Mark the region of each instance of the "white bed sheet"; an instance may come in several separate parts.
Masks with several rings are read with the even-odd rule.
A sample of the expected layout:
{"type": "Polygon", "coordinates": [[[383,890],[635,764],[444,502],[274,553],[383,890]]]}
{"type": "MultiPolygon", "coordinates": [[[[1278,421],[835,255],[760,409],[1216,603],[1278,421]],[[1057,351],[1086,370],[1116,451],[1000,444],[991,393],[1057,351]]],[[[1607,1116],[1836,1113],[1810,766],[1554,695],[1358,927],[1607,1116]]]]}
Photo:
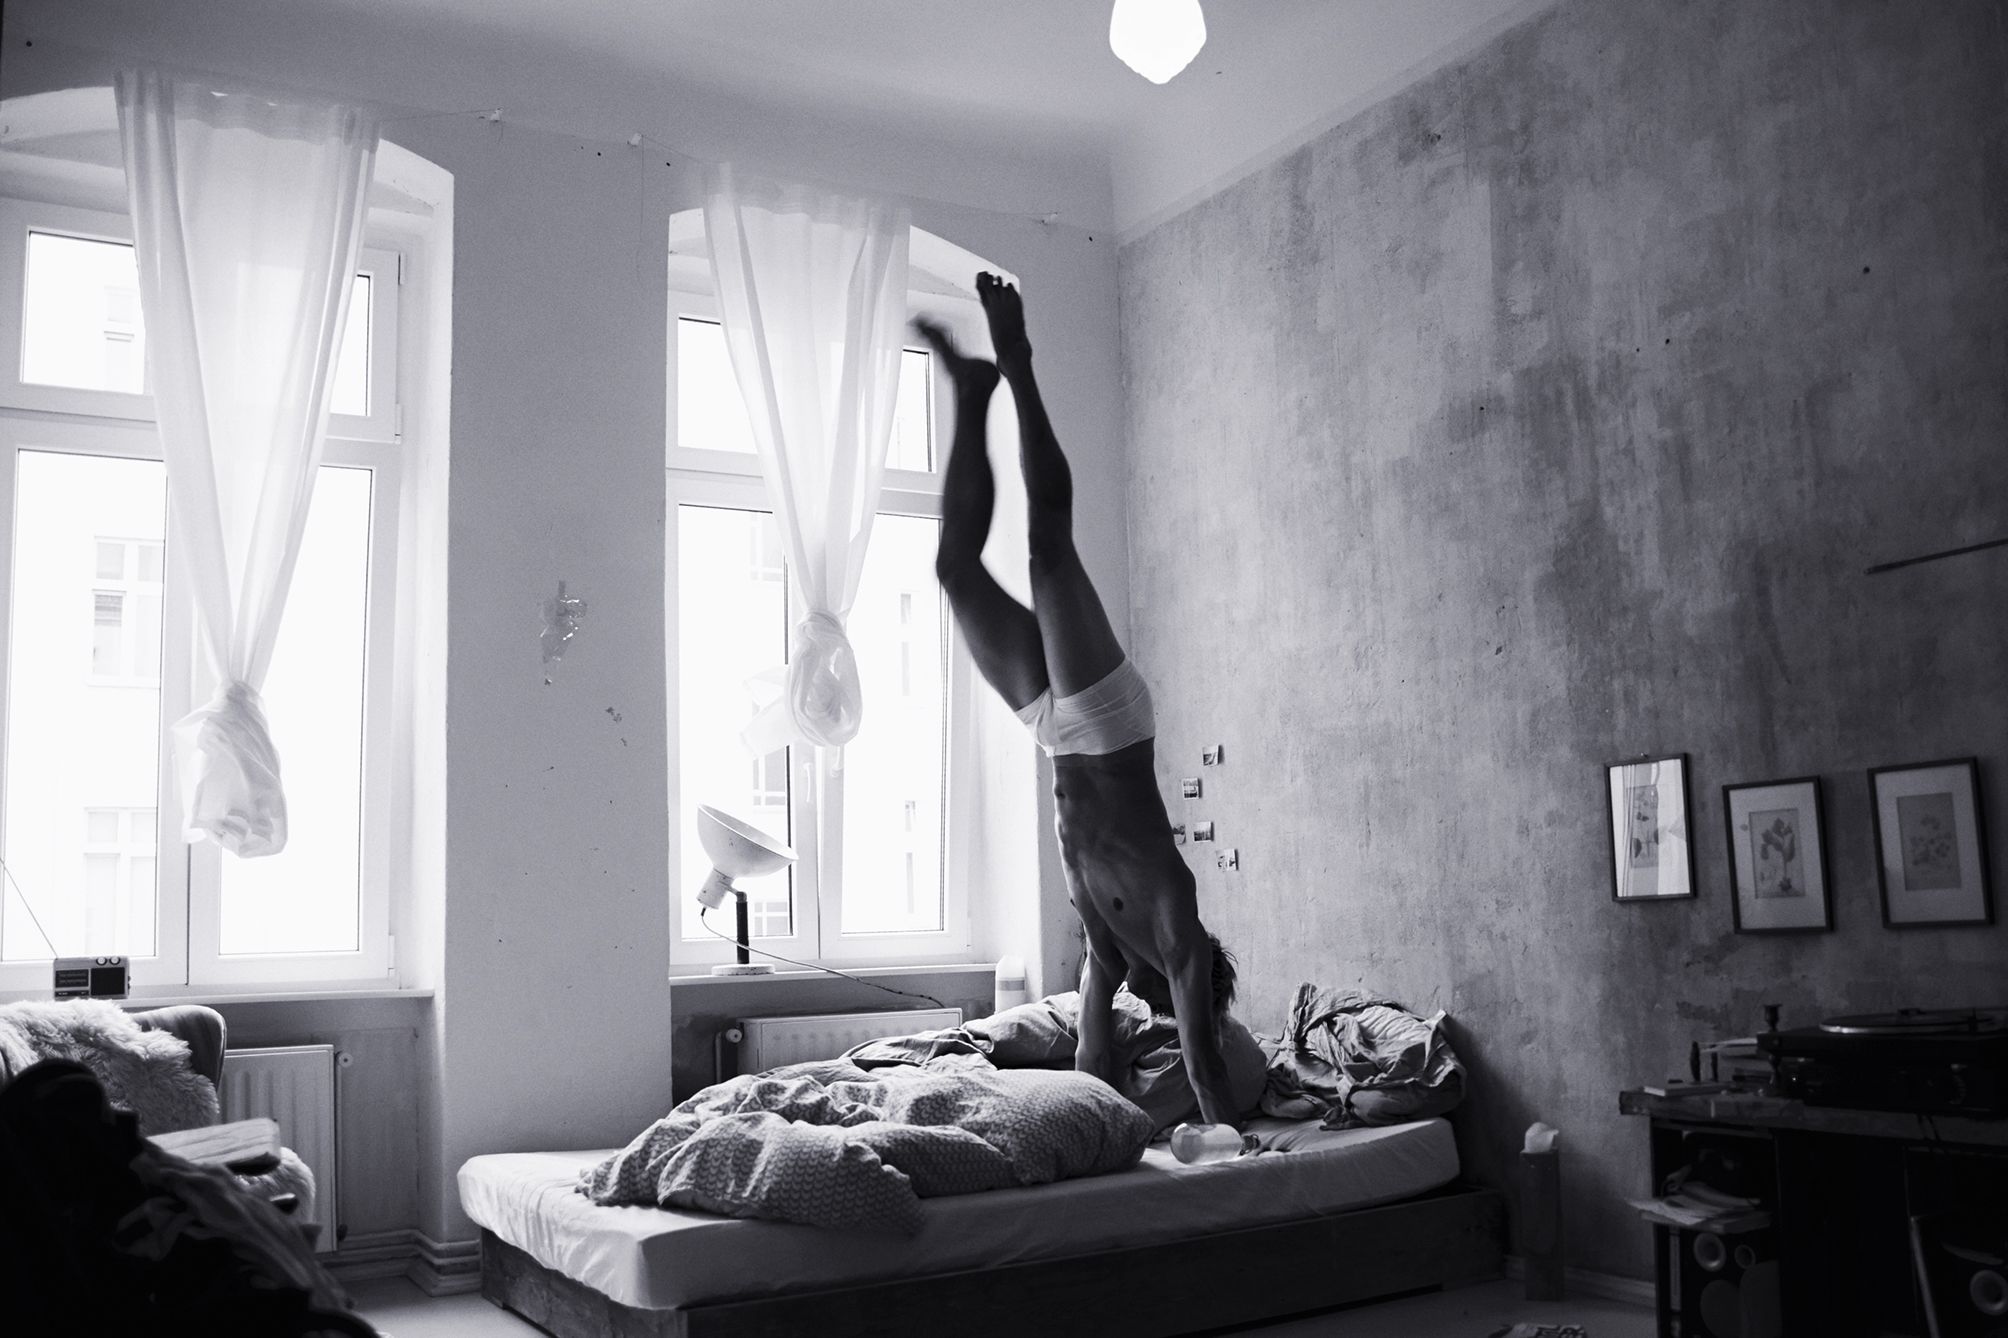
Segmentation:
{"type": "MultiPolygon", "coordinates": [[[[1125,1172],[1034,1187],[923,1200],[924,1227],[914,1238],[839,1233],[798,1225],[671,1209],[598,1206],[572,1189],[580,1170],[605,1158],[611,1150],[485,1155],[470,1159],[457,1173],[462,1205],[474,1221],[545,1265],[631,1307],[664,1308],[1023,1262],[1159,1242],[1393,1202],[1449,1183],[1460,1169],[1448,1123],[1433,1120],[1319,1135],[1319,1149],[1264,1153],[1214,1165],[1180,1166],[1162,1143],[1147,1150],[1141,1164],[1125,1172]]],[[[1304,1124],[1258,1118],[1248,1128],[1267,1139],[1304,1124]]]]}

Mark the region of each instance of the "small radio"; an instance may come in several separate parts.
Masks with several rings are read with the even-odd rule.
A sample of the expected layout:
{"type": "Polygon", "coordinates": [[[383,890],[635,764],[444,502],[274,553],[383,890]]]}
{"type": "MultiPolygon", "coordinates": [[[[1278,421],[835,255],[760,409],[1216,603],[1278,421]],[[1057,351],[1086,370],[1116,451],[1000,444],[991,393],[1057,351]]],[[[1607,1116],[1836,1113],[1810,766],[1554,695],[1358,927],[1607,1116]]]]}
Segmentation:
{"type": "Polygon", "coordinates": [[[123,956],[108,955],[91,957],[57,958],[54,962],[54,999],[92,998],[123,999],[129,994],[130,976],[128,960],[123,956]]]}

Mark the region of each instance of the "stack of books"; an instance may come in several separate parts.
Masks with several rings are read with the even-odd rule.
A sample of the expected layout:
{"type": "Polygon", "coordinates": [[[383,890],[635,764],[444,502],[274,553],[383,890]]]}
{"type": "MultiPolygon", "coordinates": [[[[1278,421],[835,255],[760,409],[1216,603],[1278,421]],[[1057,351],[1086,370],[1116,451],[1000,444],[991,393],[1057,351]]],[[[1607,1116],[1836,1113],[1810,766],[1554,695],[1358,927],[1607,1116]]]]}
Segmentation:
{"type": "Polygon", "coordinates": [[[1658,1198],[1630,1199],[1626,1201],[1648,1221],[1678,1228],[1733,1234],[1763,1229],[1772,1225],[1772,1213],[1757,1199],[1729,1194],[1699,1181],[1690,1180],[1658,1198]]]}
{"type": "Polygon", "coordinates": [[[280,1148],[279,1126],[271,1118],[257,1117],[249,1119],[150,1136],[149,1141],[159,1148],[196,1164],[228,1166],[247,1162],[276,1161],[280,1148]]]}
{"type": "Polygon", "coordinates": [[[1733,1089],[1746,1091],[1765,1086],[1771,1082],[1773,1073],[1769,1058],[1760,1051],[1755,1036],[1718,1041],[1702,1046],[1704,1054],[1708,1055],[1711,1080],[1718,1078],[1733,1089]]]}

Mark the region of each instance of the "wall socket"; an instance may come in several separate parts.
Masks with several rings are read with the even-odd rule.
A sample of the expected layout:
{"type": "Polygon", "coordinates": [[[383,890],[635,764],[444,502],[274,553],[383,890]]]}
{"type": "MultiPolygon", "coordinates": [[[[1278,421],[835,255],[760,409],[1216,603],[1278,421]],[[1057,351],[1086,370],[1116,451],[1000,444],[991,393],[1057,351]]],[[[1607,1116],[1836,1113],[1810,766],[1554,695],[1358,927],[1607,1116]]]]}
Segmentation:
{"type": "Polygon", "coordinates": [[[1194,842],[1209,842],[1215,839],[1213,821],[1192,823],[1191,836],[1194,842]]]}
{"type": "Polygon", "coordinates": [[[1239,865],[1238,856],[1238,849],[1229,847],[1219,851],[1216,858],[1217,867],[1224,870],[1238,870],[1239,865]]]}
{"type": "Polygon", "coordinates": [[[1183,798],[1190,799],[1201,797],[1201,781],[1197,778],[1185,778],[1180,781],[1181,794],[1183,798]]]}

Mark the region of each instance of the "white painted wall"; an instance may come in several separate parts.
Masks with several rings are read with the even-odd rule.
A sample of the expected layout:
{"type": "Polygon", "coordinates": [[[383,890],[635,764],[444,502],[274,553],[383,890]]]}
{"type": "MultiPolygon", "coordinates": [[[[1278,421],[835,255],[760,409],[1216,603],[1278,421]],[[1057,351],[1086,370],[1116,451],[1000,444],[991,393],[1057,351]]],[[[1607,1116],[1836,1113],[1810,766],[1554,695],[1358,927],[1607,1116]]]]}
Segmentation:
{"type": "MultiPolygon", "coordinates": [[[[1057,196],[1107,189],[1080,166],[999,159],[987,148],[784,123],[742,107],[681,106],[673,93],[625,108],[635,83],[534,50],[475,48],[419,31],[344,32],[290,7],[107,0],[39,0],[9,5],[2,97],[103,80],[115,60],[142,57],[276,84],[433,109],[501,105],[501,124],[448,115],[392,123],[386,136],[453,173],[451,439],[447,640],[445,895],[438,930],[413,933],[437,959],[412,964],[438,991],[422,1048],[419,1227],[437,1240],[471,1235],[452,1188],[451,1171],[475,1152],[620,1144],[665,1108],[670,1088],[665,885],[667,839],[663,617],[663,233],[669,211],[694,203],[692,167],[625,146],[628,129],[681,116],[686,144],[863,188],[911,192],[915,221],[1022,276],[1048,404],[1075,461],[1083,554],[1122,632],[1129,618],[1113,237],[1034,221],[1057,196]],[[539,654],[540,604],[560,582],[590,605],[580,638],[548,675],[539,654]],[[545,124],[578,125],[586,134],[535,128],[506,114],[519,90],[545,124]]],[[[1061,980],[1066,908],[1046,823],[1040,822],[1046,977],[1061,980]]]]}

